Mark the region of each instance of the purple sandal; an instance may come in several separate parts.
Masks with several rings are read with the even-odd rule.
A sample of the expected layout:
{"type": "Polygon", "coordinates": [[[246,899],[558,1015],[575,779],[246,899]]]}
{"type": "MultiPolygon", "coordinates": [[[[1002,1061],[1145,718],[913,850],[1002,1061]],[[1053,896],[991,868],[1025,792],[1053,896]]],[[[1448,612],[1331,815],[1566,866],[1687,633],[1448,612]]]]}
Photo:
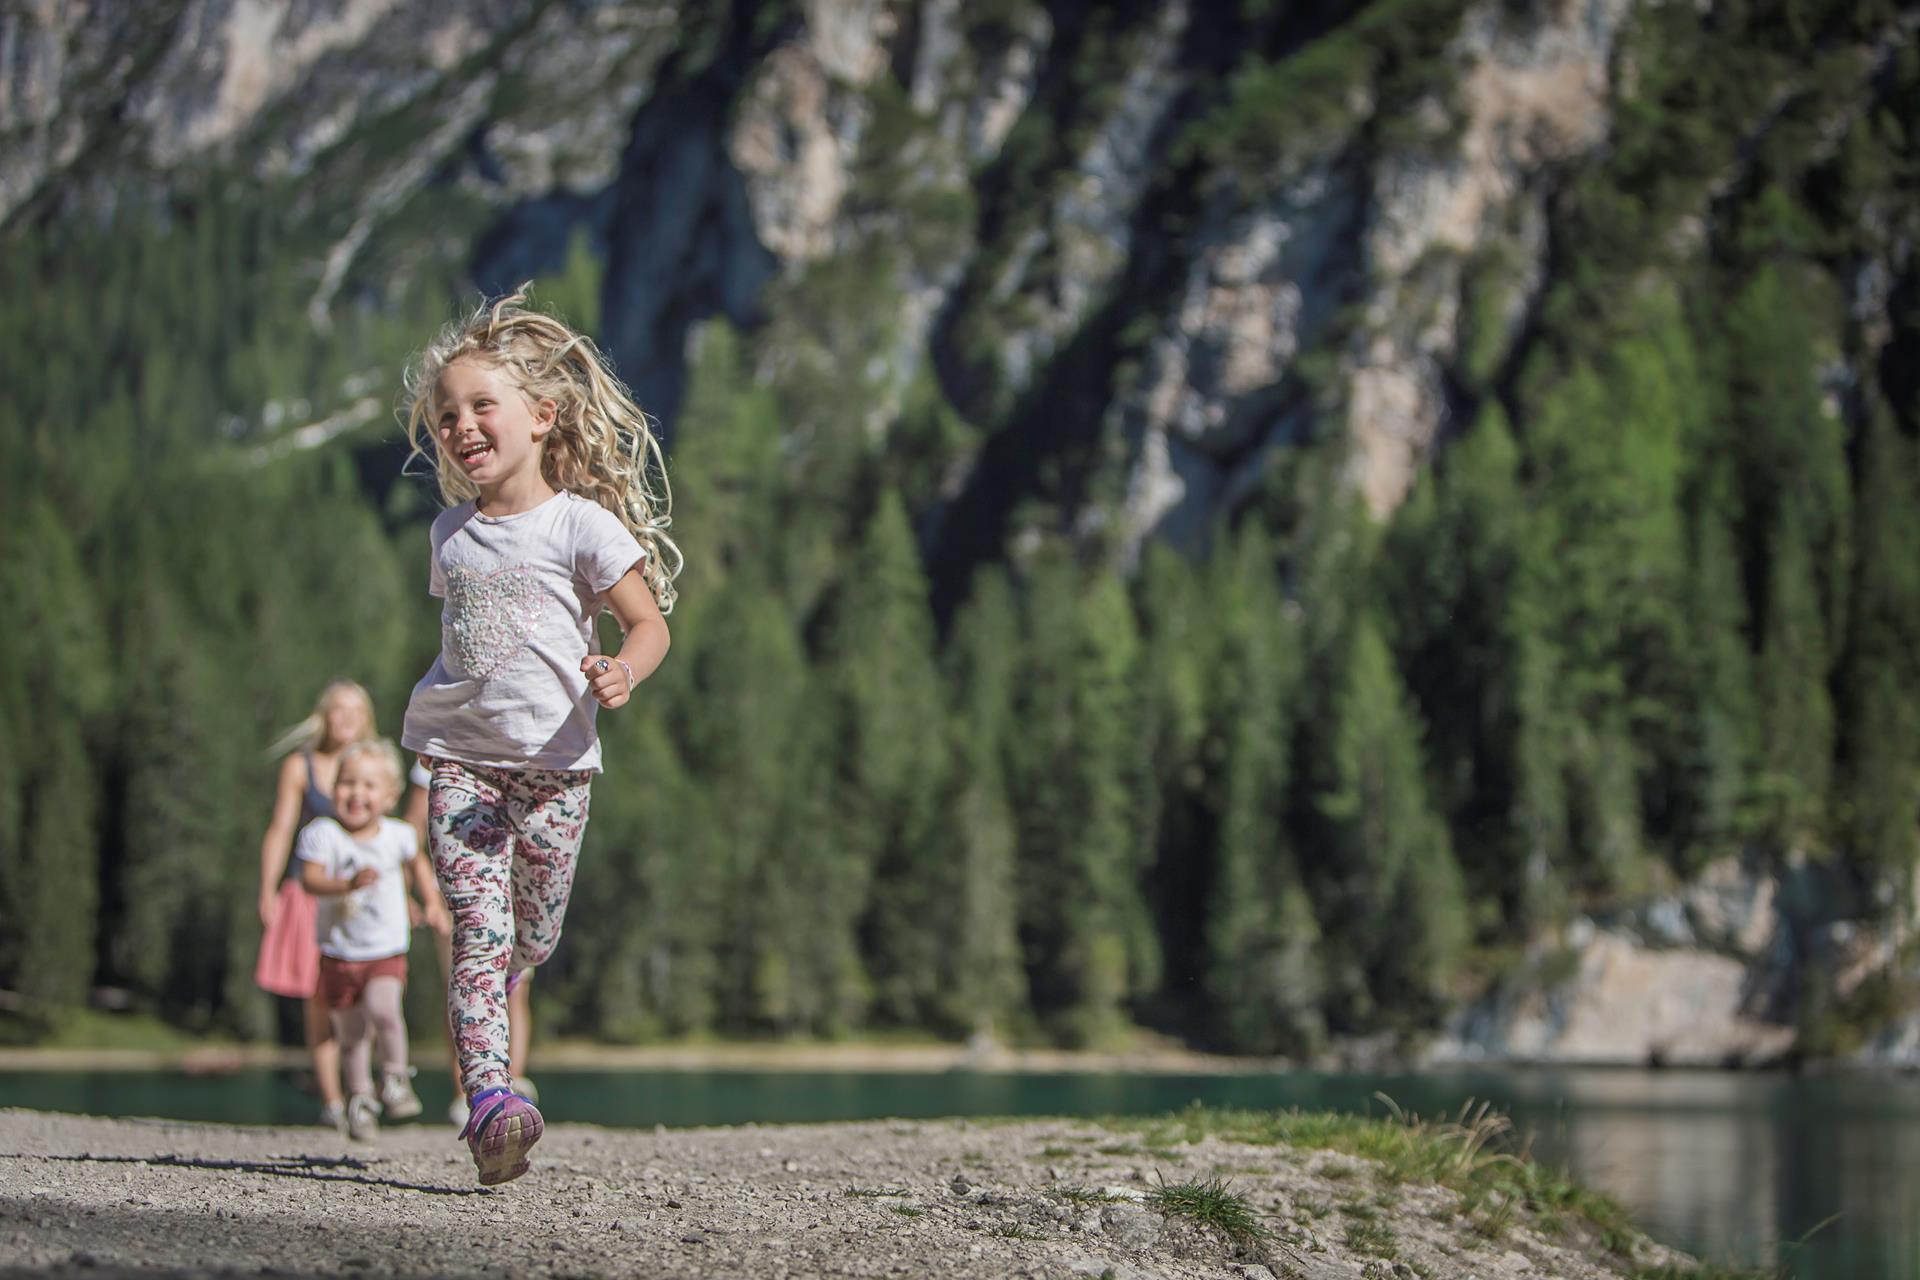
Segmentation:
{"type": "Polygon", "coordinates": [[[527,1153],[543,1134],[544,1124],[541,1114],[531,1101],[503,1085],[481,1090],[471,1099],[468,1123],[459,1136],[466,1139],[475,1162],[481,1185],[495,1185],[515,1179],[529,1170],[527,1153]]]}

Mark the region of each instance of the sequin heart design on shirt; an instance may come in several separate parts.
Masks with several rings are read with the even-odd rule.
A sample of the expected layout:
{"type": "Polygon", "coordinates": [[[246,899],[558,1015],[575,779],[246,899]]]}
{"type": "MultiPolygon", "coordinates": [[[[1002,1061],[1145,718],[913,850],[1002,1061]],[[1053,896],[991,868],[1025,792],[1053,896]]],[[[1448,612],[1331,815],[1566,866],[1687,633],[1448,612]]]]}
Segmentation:
{"type": "Polygon", "coordinates": [[[521,648],[542,611],[545,600],[530,566],[516,565],[488,572],[462,567],[449,568],[446,573],[446,607],[443,623],[443,648],[454,659],[463,674],[472,679],[485,679],[521,648]]]}

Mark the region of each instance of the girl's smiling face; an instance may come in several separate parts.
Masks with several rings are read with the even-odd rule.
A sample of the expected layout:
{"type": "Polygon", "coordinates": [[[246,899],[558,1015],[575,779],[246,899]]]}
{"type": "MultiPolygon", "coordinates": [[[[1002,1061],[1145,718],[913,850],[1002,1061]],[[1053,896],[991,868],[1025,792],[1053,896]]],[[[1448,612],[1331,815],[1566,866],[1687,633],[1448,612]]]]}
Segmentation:
{"type": "Polygon", "coordinates": [[[350,832],[359,832],[374,824],[391,809],[398,792],[397,780],[375,755],[365,752],[351,756],[342,762],[334,789],[334,804],[338,821],[350,832]]]}
{"type": "Polygon", "coordinates": [[[436,436],[441,451],[483,492],[539,467],[540,443],[552,428],[556,406],[550,400],[531,404],[506,371],[474,359],[462,358],[449,363],[438,379],[435,390],[436,436]]]}

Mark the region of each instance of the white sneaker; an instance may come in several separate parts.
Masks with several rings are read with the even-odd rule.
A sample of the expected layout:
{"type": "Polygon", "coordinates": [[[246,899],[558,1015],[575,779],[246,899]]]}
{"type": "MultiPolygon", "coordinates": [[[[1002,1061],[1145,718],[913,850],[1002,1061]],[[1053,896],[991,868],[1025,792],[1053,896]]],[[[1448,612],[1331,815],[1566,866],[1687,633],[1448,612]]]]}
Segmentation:
{"type": "Polygon", "coordinates": [[[347,1132],[346,1111],[345,1104],[340,1102],[325,1103],[321,1109],[318,1122],[323,1126],[333,1128],[344,1136],[347,1132]]]}
{"type": "Polygon", "coordinates": [[[371,1141],[377,1136],[379,1129],[379,1105],[370,1095],[356,1094],[349,1098],[346,1109],[346,1125],[348,1137],[357,1141],[371,1141]]]}
{"type": "Polygon", "coordinates": [[[456,1093],[448,1109],[448,1118],[457,1130],[464,1130],[470,1115],[470,1109],[468,1101],[464,1094],[456,1093]]]}
{"type": "Polygon", "coordinates": [[[421,1114],[423,1106],[411,1083],[411,1078],[417,1069],[410,1066],[404,1072],[387,1074],[382,1082],[379,1100],[384,1116],[391,1120],[403,1120],[415,1117],[421,1114]]]}
{"type": "Polygon", "coordinates": [[[510,1086],[513,1091],[537,1106],[539,1102],[539,1092],[533,1081],[525,1076],[511,1076],[510,1081],[510,1086]]]}

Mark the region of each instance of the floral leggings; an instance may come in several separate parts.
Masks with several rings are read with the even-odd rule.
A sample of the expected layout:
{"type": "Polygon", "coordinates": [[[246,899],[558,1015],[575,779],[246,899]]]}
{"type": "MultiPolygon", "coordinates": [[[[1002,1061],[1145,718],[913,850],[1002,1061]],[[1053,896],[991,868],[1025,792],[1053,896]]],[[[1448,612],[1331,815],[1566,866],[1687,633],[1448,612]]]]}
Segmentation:
{"type": "Polygon", "coordinates": [[[436,758],[432,763],[428,826],[435,873],[453,919],[452,964],[447,997],[461,1074],[467,1093],[510,1083],[508,1064],[507,978],[545,962],[558,942],[587,818],[590,771],[503,770],[436,758]]]}

